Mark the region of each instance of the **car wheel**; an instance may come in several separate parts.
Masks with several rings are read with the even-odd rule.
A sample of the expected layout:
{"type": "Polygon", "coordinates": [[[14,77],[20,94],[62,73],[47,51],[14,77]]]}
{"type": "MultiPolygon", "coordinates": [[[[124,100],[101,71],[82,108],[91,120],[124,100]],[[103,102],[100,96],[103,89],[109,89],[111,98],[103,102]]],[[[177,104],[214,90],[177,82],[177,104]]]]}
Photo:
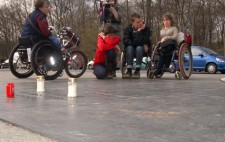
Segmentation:
{"type": "Polygon", "coordinates": [[[215,74],[217,71],[217,66],[213,63],[211,63],[207,65],[207,72],[211,74],[215,74]]]}
{"type": "Polygon", "coordinates": [[[225,71],[221,71],[220,70],[221,74],[225,74],[225,71]]]}

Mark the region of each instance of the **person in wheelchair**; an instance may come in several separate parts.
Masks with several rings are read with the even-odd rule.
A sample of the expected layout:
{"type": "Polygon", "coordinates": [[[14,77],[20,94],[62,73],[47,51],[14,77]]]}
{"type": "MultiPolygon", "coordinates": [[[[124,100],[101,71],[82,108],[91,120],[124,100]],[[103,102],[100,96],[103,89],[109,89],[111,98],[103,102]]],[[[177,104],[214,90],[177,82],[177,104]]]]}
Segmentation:
{"type": "Polygon", "coordinates": [[[109,79],[113,78],[113,72],[116,68],[116,49],[119,53],[120,52],[120,48],[116,45],[121,41],[120,37],[115,35],[115,30],[111,25],[107,25],[103,28],[103,32],[101,32],[98,36],[98,40],[97,47],[94,60],[94,73],[97,79],[103,79],[107,78],[109,79]]]}
{"type": "Polygon", "coordinates": [[[35,42],[35,43],[43,39],[49,39],[56,47],[61,48],[61,43],[59,39],[54,35],[50,32],[47,19],[46,20],[47,15],[50,11],[50,7],[51,8],[49,0],[36,0],[34,4],[35,10],[30,13],[25,20],[25,21],[22,27],[21,36],[23,38],[32,38],[33,42],[35,42]]]}
{"type": "Polygon", "coordinates": [[[123,78],[140,78],[140,73],[142,60],[144,53],[148,53],[150,45],[150,28],[146,26],[145,25],[142,18],[141,17],[138,13],[133,13],[131,16],[131,22],[124,31],[124,33],[123,42],[125,47],[124,51],[126,56],[126,60],[125,58],[127,64],[126,69],[127,67],[127,71],[123,76],[123,78]],[[133,64],[133,60],[136,56],[136,64],[135,71],[132,75],[133,64]]]}
{"type": "Polygon", "coordinates": [[[177,41],[176,42],[178,35],[178,30],[175,26],[174,27],[175,23],[173,19],[173,16],[170,14],[166,14],[163,16],[163,20],[162,23],[163,27],[160,31],[160,35],[161,39],[158,45],[159,46],[159,61],[157,67],[153,72],[154,75],[157,75],[162,73],[162,69],[166,63],[166,66],[169,66],[172,56],[173,51],[176,49],[177,41]]]}

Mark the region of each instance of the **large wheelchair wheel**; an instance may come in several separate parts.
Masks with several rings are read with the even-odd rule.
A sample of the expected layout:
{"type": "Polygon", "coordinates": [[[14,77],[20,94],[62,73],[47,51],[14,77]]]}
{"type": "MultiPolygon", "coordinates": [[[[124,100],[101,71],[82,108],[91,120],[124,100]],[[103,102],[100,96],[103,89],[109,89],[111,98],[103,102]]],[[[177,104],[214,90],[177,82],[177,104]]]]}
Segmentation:
{"type": "Polygon", "coordinates": [[[155,75],[155,78],[161,78],[163,76],[164,72],[163,70],[160,74],[156,75],[153,74],[153,69],[154,71],[157,67],[157,65],[159,61],[159,54],[158,49],[159,51],[159,46],[155,47],[153,52],[152,53],[151,59],[148,65],[147,70],[147,76],[149,79],[153,79],[155,75]]]}
{"type": "Polygon", "coordinates": [[[124,52],[124,50],[121,54],[121,69],[120,67],[121,71],[122,77],[124,76],[127,70],[126,65],[126,58],[124,52]]]}
{"type": "Polygon", "coordinates": [[[83,75],[87,68],[87,59],[84,53],[80,51],[72,51],[70,54],[70,58],[66,59],[65,64],[64,62],[64,67],[66,72],[68,76],[74,78],[78,78],[83,75]]]}
{"type": "Polygon", "coordinates": [[[61,53],[61,50],[55,46],[50,41],[46,40],[42,41],[41,41],[34,45],[31,55],[31,62],[33,70],[34,71],[36,75],[43,75],[46,80],[53,80],[55,79],[62,73],[63,69],[63,61],[61,53]]]}
{"type": "Polygon", "coordinates": [[[9,64],[10,70],[14,76],[18,77],[19,78],[25,78],[29,77],[34,73],[31,67],[31,64],[29,60],[28,62],[28,59],[27,48],[24,47],[19,45],[18,43],[12,50],[9,57],[9,64]]]}
{"type": "Polygon", "coordinates": [[[192,66],[193,68],[192,62],[193,64],[192,53],[190,47],[184,43],[180,46],[179,50],[178,61],[180,72],[182,76],[184,79],[188,79],[191,76],[192,72],[192,66]]]}

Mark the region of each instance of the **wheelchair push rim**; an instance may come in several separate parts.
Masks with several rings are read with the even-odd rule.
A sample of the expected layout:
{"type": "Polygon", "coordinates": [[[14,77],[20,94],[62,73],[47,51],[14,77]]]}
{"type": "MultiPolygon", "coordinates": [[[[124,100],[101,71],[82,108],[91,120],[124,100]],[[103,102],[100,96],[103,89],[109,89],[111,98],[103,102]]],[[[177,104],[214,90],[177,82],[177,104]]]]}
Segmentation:
{"type": "Polygon", "coordinates": [[[62,73],[63,69],[63,61],[61,53],[61,50],[53,45],[50,41],[46,40],[47,41],[41,41],[34,45],[31,56],[31,60],[33,71],[34,71],[36,75],[43,75],[46,80],[53,80],[57,78],[62,73]]]}
{"type": "Polygon", "coordinates": [[[191,50],[189,46],[184,43],[183,43],[180,48],[179,51],[178,59],[178,63],[180,71],[181,74],[184,79],[186,79],[190,78],[190,77],[192,73],[193,62],[191,50]]]}
{"type": "Polygon", "coordinates": [[[156,75],[153,74],[154,69],[156,69],[157,60],[156,62],[156,56],[160,56],[158,55],[159,53],[158,54],[159,46],[156,46],[154,49],[154,51],[152,53],[151,59],[148,66],[147,71],[147,76],[149,79],[153,79],[154,77],[158,79],[162,77],[164,73],[164,71],[161,71],[161,73],[156,75]]]}
{"type": "Polygon", "coordinates": [[[29,61],[28,56],[30,56],[27,51],[27,48],[24,47],[18,44],[12,49],[11,53],[10,51],[9,62],[9,66],[11,73],[15,76],[19,78],[25,78],[29,77],[34,73],[31,66],[31,62],[29,61]]]}

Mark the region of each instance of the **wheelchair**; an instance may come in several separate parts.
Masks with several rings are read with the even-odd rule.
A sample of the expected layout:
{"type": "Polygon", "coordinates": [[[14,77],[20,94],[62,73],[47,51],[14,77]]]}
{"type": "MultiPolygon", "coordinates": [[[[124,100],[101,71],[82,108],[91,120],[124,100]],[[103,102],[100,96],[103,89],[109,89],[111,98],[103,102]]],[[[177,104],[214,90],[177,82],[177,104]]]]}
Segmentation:
{"type": "Polygon", "coordinates": [[[192,64],[193,62],[191,49],[190,45],[188,45],[186,41],[182,41],[181,43],[177,45],[175,49],[172,53],[171,61],[170,59],[169,62],[165,63],[162,69],[160,74],[154,75],[153,71],[156,69],[159,61],[160,51],[159,53],[160,47],[158,44],[154,49],[151,58],[150,62],[147,69],[147,77],[150,79],[156,78],[160,78],[163,76],[164,72],[168,72],[175,73],[175,78],[180,80],[181,79],[189,79],[192,73],[192,69],[193,65],[192,64]]]}
{"type": "Polygon", "coordinates": [[[62,72],[63,68],[62,69],[63,60],[62,58],[60,49],[59,49],[53,45],[53,43],[46,39],[40,40],[37,41],[31,38],[19,38],[19,44],[16,45],[12,50],[9,57],[9,63],[10,69],[13,75],[19,78],[25,78],[30,77],[34,73],[37,75],[42,75],[44,76],[46,80],[52,80],[57,78],[62,72]]]}
{"type": "Polygon", "coordinates": [[[72,50],[80,44],[79,39],[71,32],[69,27],[64,27],[60,32],[59,36],[62,42],[62,49],[57,48],[52,42],[47,39],[41,39],[37,40],[30,38],[19,38],[19,43],[12,50],[10,54],[9,59],[10,69],[13,75],[19,78],[25,78],[29,77],[34,73],[37,75],[43,75],[46,80],[53,80],[59,77],[62,73],[64,68],[68,76],[73,78],[77,78],[83,75],[86,70],[87,66],[87,58],[83,52],[76,50],[72,50]]]}
{"type": "MultiPolygon", "coordinates": [[[[126,57],[126,53],[124,49],[121,53],[121,59],[120,57],[121,61],[120,59],[121,64],[121,68],[120,68],[122,76],[122,79],[123,77],[127,71],[126,65],[127,67],[126,57]]],[[[146,57],[146,60],[142,60],[141,66],[143,65],[145,66],[140,68],[144,69],[142,68],[147,69],[148,67],[149,61],[147,60],[151,57],[149,56],[151,51],[152,50],[148,50],[150,51],[148,53],[144,53],[143,58],[146,57]]],[[[136,60],[134,57],[133,65],[135,66],[136,64],[136,60]]],[[[150,49],[152,48],[148,48],[150,49]]]]}

